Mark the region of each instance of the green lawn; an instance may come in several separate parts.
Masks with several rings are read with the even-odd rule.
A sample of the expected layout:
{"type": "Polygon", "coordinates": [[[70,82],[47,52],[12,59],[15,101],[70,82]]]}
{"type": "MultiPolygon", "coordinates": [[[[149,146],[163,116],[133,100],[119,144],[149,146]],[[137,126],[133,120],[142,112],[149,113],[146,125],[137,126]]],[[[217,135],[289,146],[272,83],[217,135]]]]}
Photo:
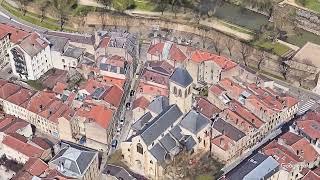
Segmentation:
{"type": "Polygon", "coordinates": [[[40,81],[36,80],[29,80],[28,79],[27,84],[36,90],[39,90],[40,91],[44,89],[43,85],[40,81]]]}
{"type": "MultiPolygon", "coordinates": [[[[1,4],[2,7],[12,14],[12,15],[17,17],[18,18],[26,21],[36,25],[42,27],[52,30],[60,30],[60,28],[58,20],[50,18],[45,17],[43,21],[41,22],[40,17],[41,16],[30,12],[27,12],[24,16],[23,13],[21,11],[13,7],[5,1],[4,0],[1,4]]],[[[65,28],[65,30],[70,31],[74,31],[70,28],[65,28]]]]}
{"type": "Polygon", "coordinates": [[[281,56],[290,50],[290,48],[280,43],[276,42],[274,43],[268,40],[264,39],[260,39],[258,40],[253,42],[252,44],[257,47],[260,48],[270,51],[279,56],[281,56]]]}
{"type": "Polygon", "coordinates": [[[135,6],[136,9],[146,11],[154,11],[155,7],[154,3],[152,3],[147,0],[134,0],[135,6]]]}
{"type": "Polygon", "coordinates": [[[296,3],[307,8],[320,13],[320,1],[318,0],[296,0],[296,3]]]}

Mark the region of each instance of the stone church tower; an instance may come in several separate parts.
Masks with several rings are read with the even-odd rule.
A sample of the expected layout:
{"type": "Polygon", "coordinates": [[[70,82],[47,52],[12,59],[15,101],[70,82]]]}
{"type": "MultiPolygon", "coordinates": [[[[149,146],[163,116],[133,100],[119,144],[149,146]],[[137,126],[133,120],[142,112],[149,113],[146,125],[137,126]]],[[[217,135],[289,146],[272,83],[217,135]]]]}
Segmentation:
{"type": "Polygon", "coordinates": [[[192,102],[192,95],[191,90],[193,82],[193,80],[191,76],[186,69],[182,67],[177,67],[171,76],[169,80],[169,90],[170,88],[169,97],[169,103],[172,104],[177,104],[180,109],[183,113],[186,113],[191,110],[192,102]]]}

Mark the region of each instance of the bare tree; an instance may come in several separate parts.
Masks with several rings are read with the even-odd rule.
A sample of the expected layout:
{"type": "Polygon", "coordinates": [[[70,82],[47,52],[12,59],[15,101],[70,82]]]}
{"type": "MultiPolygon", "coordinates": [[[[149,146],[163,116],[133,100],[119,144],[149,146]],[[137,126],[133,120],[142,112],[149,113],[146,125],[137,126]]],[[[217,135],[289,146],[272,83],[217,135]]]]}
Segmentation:
{"type": "Polygon", "coordinates": [[[33,0],[18,0],[18,3],[20,10],[23,14],[24,15],[25,15],[27,11],[26,10],[27,5],[33,0]]]}
{"type": "Polygon", "coordinates": [[[267,55],[265,51],[262,51],[258,53],[258,65],[257,66],[258,70],[261,70],[261,66],[263,66],[265,62],[265,60],[267,57],[267,55]]]}
{"type": "Polygon", "coordinates": [[[207,27],[201,27],[200,31],[201,33],[200,37],[201,36],[202,43],[202,47],[204,50],[208,37],[207,37],[209,30],[207,27]]]}
{"type": "Polygon", "coordinates": [[[53,0],[53,5],[55,9],[56,9],[58,13],[58,17],[60,22],[60,30],[62,31],[64,26],[68,19],[68,17],[71,11],[71,7],[78,2],[75,0],[53,0]]]}
{"type": "Polygon", "coordinates": [[[49,6],[50,6],[51,2],[52,1],[47,0],[43,0],[37,5],[39,5],[39,9],[41,14],[41,22],[44,20],[46,11],[49,6]]]}
{"type": "Polygon", "coordinates": [[[240,50],[241,56],[245,66],[248,66],[248,62],[247,61],[249,56],[251,56],[253,49],[249,46],[244,43],[241,43],[240,48],[240,50]]]}
{"type": "Polygon", "coordinates": [[[222,42],[221,37],[222,36],[214,36],[213,40],[212,38],[213,45],[215,49],[216,52],[220,55],[223,50],[222,42]]]}
{"type": "Polygon", "coordinates": [[[227,38],[226,43],[225,41],[225,45],[228,50],[230,57],[232,57],[232,53],[234,46],[235,41],[231,38],[227,38]]]}

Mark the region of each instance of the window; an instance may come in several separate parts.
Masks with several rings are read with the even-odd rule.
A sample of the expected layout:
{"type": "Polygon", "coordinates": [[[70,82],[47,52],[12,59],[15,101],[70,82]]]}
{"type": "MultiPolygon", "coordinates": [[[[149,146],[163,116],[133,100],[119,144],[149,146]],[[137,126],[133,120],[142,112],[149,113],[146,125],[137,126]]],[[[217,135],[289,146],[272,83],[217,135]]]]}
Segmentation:
{"type": "Polygon", "coordinates": [[[177,92],[177,89],[174,85],[173,92],[176,96],[177,92]]]}
{"type": "Polygon", "coordinates": [[[62,62],[65,63],[65,60],[63,59],[62,58],[62,62]]]}
{"type": "Polygon", "coordinates": [[[185,97],[187,97],[188,93],[186,89],[185,92],[185,97]]]}
{"type": "Polygon", "coordinates": [[[150,164],[153,164],[153,162],[154,161],[150,160],[150,164]]]}
{"type": "Polygon", "coordinates": [[[180,88],[179,91],[178,96],[181,97],[182,97],[182,92],[180,88]]]}
{"type": "Polygon", "coordinates": [[[137,152],[141,154],[143,154],[143,148],[141,144],[139,142],[137,145],[137,152]]]}

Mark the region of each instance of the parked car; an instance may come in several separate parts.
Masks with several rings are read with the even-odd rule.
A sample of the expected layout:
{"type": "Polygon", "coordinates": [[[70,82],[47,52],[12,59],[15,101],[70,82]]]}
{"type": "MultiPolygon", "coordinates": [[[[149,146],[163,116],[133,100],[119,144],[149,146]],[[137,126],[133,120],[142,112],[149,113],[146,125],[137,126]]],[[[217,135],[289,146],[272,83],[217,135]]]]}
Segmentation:
{"type": "Polygon", "coordinates": [[[127,104],[126,102],[126,109],[129,110],[131,105],[129,101],[127,104]]]}
{"type": "Polygon", "coordinates": [[[12,70],[11,69],[7,72],[10,74],[12,74],[12,70]]]}
{"type": "Polygon", "coordinates": [[[124,123],[124,119],[120,119],[120,125],[123,125],[124,123]]]}
{"type": "Polygon", "coordinates": [[[116,148],[118,143],[118,141],[116,140],[112,140],[111,146],[114,148],[116,148]]]}
{"type": "Polygon", "coordinates": [[[135,92],[136,91],[132,90],[130,92],[130,96],[133,96],[135,92]]]}

